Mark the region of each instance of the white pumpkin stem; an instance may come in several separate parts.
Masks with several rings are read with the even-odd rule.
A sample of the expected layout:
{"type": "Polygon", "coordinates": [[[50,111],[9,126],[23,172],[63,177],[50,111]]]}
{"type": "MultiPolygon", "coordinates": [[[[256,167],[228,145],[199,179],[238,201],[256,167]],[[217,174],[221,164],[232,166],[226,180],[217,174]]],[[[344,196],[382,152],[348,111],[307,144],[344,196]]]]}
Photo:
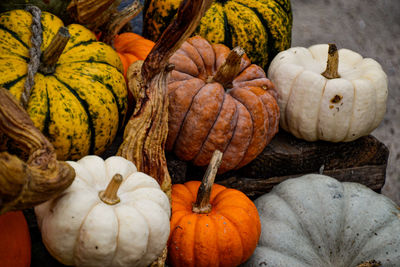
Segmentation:
{"type": "Polygon", "coordinates": [[[107,187],[106,190],[102,191],[99,192],[99,196],[101,200],[105,203],[110,205],[114,205],[120,202],[120,199],[117,194],[119,188],[123,180],[123,179],[122,175],[117,173],[113,177],[107,187]]]}
{"type": "Polygon", "coordinates": [[[39,69],[42,73],[49,74],[54,72],[55,70],[56,65],[68,42],[70,38],[70,35],[67,27],[60,27],[57,33],[54,37],[49,45],[44,52],[42,56],[41,64],[39,68],[39,69]]]}
{"type": "Polygon", "coordinates": [[[337,48],[335,44],[329,44],[328,54],[327,65],[326,70],[321,74],[328,79],[331,79],[340,78],[340,76],[338,73],[338,69],[339,59],[338,52],[337,48]]]}
{"type": "Polygon", "coordinates": [[[232,88],[232,83],[235,77],[236,77],[240,70],[241,60],[245,53],[244,49],[240,47],[235,47],[235,48],[231,50],[225,61],[218,69],[216,73],[213,77],[209,77],[208,81],[206,82],[217,82],[221,84],[224,88],[232,88]]]}
{"type": "Polygon", "coordinates": [[[210,199],[211,191],[219,166],[220,166],[223,154],[220,150],[215,150],[212,157],[207,169],[203,178],[197,194],[197,198],[195,203],[193,203],[193,209],[192,207],[193,212],[203,214],[211,212],[212,207],[210,203],[210,199]]]}

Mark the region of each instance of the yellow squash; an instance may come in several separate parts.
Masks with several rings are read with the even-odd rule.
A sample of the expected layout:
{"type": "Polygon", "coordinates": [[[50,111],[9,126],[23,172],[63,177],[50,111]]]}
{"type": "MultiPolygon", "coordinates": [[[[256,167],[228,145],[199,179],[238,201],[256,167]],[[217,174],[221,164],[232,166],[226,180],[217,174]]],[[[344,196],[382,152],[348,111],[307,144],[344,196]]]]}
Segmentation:
{"type": "MultiPolygon", "coordinates": [[[[100,154],[111,144],[125,117],[127,106],[127,90],[123,75],[123,69],[122,64],[116,52],[109,46],[96,40],[95,35],[83,26],[76,24],[72,24],[67,27],[71,36],[56,65],[55,72],[46,74],[40,71],[35,74],[35,83],[26,108],[35,126],[43,132],[56,148],[58,158],[62,160],[69,159],[77,159],[88,154],[100,154]]],[[[22,10],[14,10],[0,14],[0,86],[5,87],[20,101],[27,75],[29,59],[29,49],[31,45],[31,30],[32,16],[29,12],[22,10]]],[[[43,12],[41,16],[41,22],[43,30],[41,51],[45,51],[60,27],[64,26],[60,19],[49,13],[43,12]]]]}
{"type": "MultiPolygon", "coordinates": [[[[238,46],[242,47],[253,63],[262,67],[265,69],[268,64],[277,53],[290,47],[291,43],[292,15],[290,0],[214,0],[211,6],[205,14],[195,32],[194,35],[199,35],[206,39],[212,43],[222,43],[231,48],[238,46]]],[[[153,41],[157,40],[174,17],[181,0],[145,0],[143,32],[144,37],[153,41]]]]}

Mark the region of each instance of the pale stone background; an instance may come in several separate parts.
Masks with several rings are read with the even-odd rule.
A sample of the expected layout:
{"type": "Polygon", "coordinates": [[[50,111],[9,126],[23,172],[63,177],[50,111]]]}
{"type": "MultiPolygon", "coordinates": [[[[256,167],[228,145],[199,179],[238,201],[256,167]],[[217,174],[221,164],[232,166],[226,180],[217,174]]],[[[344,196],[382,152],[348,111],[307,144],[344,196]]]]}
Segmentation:
{"type": "MultiPolygon", "coordinates": [[[[336,43],[339,48],[347,48],[357,52],[366,57],[371,57],[379,62],[388,76],[389,84],[389,93],[387,111],[383,122],[372,134],[388,147],[390,151],[386,182],[382,192],[400,205],[400,0],[291,0],[294,21],[292,32],[292,46],[302,46],[306,47],[320,43],[336,43]]],[[[135,32],[141,33],[142,18],[141,14],[131,23],[135,32]]],[[[127,3],[133,0],[124,0],[122,6],[127,3]]]]}
{"type": "Polygon", "coordinates": [[[339,48],[347,48],[357,52],[366,57],[370,57],[378,61],[388,76],[389,84],[389,95],[387,105],[387,111],[384,120],[372,134],[389,148],[390,153],[387,171],[386,183],[382,192],[400,205],[400,0],[291,0],[294,21],[292,32],[292,46],[302,46],[307,47],[319,43],[336,43],[339,48]]]}

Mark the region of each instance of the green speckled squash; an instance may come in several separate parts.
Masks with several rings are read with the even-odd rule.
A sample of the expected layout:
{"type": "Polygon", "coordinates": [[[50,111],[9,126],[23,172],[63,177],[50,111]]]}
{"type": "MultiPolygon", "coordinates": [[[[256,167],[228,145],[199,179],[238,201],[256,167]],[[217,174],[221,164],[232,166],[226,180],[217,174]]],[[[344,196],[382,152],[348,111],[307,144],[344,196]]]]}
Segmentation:
{"type": "MultiPolygon", "coordinates": [[[[40,71],[35,74],[35,84],[32,90],[26,109],[36,127],[40,129],[54,145],[59,159],[77,159],[88,154],[100,154],[110,145],[123,121],[126,113],[127,105],[127,90],[123,75],[123,69],[122,64],[116,52],[109,46],[96,40],[95,35],[83,26],[76,24],[67,26],[71,37],[56,64],[55,72],[46,75],[40,71]]],[[[5,87],[20,101],[26,78],[29,59],[29,49],[31,45],[31,29],[32,15],[24,10],[13,10],[0,14],[0,86],[5,87]]],[[[64,24],[58,17],[43,11],[41,19],[43,31],[43,42],[40,50],[45,51],[58,30],[64,24]]]]}
{"type": "MultiPolygon", "coordinates": [[[[231,48],[238,46],[242,47],[253,63],[265,68],[272,59],[277,53],[290,47],[291,41],[292,16],[290,0],[215,0],[202,19],[194,35],[200,35],[212,43],[222,43],[231,48]]],[[[145,4],[144,15],[143,34],[145,37],[154,41],[158,39],[164,30],[175,16],[178,7],[181,0],[146,0],[145,4]]]]}

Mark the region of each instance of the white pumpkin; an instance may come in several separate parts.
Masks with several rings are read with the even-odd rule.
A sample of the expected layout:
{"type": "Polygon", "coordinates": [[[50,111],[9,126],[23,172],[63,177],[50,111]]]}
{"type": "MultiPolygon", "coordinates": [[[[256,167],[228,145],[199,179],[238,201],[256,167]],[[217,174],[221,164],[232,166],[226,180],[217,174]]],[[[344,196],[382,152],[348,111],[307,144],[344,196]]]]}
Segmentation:
{"type": "Polygon", "coordinates": [[[327,66],[328,50],[329,44],[319,44],[308,48],[300,47],[294,47],[281,52],[273,59],[268,70],[268,76],[276,87],[278,94],[278,102],[281,114],[280,119],[280,124],[283,129],[302,139],[309,141],[323,140],[332,142],[351,141],[370,133],[377,127],[384,117],[388,92],[388,84],[387,77],[378,62],[370,58],[364,58],[359,54],[347,49],[339,49],[338,54],[338,73],[340,77],[327,78],[322,74],[327,66]]]}
{"type": "Polygon", "coordinates": [[[43,242],[51,255],[65,265],[88,266],[148,266],[161,254],[166,245],[169,234],[170,203],[168,198],[161,189],[155,179],[138,171],[133,163],[121,157],[114,156],[104,160],[97,156],[87,156],[76,162],[67,162],[75,169],[76,177],[72,185],[59,197],[35,207],[35,211],[43,242]]]}
{"type": "Polygon", "coordinates": [[[352,267],[368,261],[375,260],[385,266],[400,266],[400,211],[398,206],[385,196],[378,194],[361,184],[345,182],[341,183],[335,179],[324,175],[310,174],[299,178],[289,179],[274,187],[272,191],[255,200],[255,204],[260,215],[262,229],[259,243],[254,253],[244,266],[263,266],[320,267],[324,266],[341,267],[352,267]]]}

